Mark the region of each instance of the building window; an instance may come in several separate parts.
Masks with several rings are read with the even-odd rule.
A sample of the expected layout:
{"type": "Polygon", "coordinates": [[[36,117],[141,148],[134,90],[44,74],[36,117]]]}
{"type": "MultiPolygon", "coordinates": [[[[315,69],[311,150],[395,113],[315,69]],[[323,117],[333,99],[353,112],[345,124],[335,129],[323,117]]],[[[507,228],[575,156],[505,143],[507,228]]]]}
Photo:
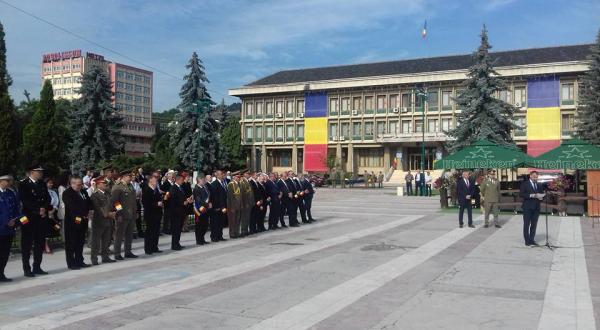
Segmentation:
{"type": "Polygon", "coordinates": [[[261,126],[257,126],[255,129],[255,141],[258,142],[262,142],[263,136],[262,128],[261,126]]]}
{"type": "Polygon", "coordinates": [[[265,141],[268,142],[272,142],[273,140],[273,126],[266,126],[265,129],[265,141]]]}
{"type": "Polygon", "coordinates": [[[399,95],[397,94],[393,94],[389,96],[389,101],[390,109],[395,109],[399,107],[399,95]]]}
{"type": "Polygon", "coordinates": [[[442,110],[451,110],[452,108],[452,91],[442,91],[442,110]]]}
{"type": "Polygon", "coordinates": [[[351,110],[355,110],[359,112],[362,110],[361,104],[362,102],[361,97],[354,97],[353,100],[353,109],[351,110]]]}
{"type": "Polygon", "coordinates": [[[562,116],[561,127],[562,135],[570,135],[576,130],[574,129],[575,123],[575,115],[573,114],[563,114],[562,116]]]}
{"type": "Polygon", "coordinates": [[[342,123],[341,125],[340,140],[350,139],[350,127],[349,123],[342,123]]]}
{"type": "Polygon", "coordinates": [[[385,121],[378,121],[376,124],[376,132],[378,137],[379,137],[383,136],[386,132],[385,131],[386,124],[385,121]]]}
{"type": "Polygon", "coordinates": [[[402,133],[404,134],[408,134],[412,133],[413,129],[412,122],[411,120],[402,120],[402,133]]]}
{"type": "Polygon", "coordinates": [[[128,80],[132,80],[134,79],[134,75],[130,73],[127,73],[126,76],[128,80]]]}
{"type": "Polygon", "coordinates": [[[352,135],[352,139],[355,140],[360,140],[362,139],[361,124],[360,122],[355,122],[354,124],[353,122],[352,135]]]}
{"type": "Polygon", "coordinates": [[[247,103],[246,106],[246,110],[245,114],[247,118],[252,118],[253,112],[253,104],[251,103],[247,103]]]}
{"type": "Polygon", "coordinates": [[[245,139],[246,137],[246,142],[252,142],[253,134],[253,127],[251,126],[246,126],[246,134],[245,139]]]}
{"type": "Polygon", "coordinates": [[[412,100],[411,98],[412,94],[408,93],[403,93],[402,96],[402,107],[407,109],[408,111],[412,111],[412,100]]]}
{"type": "Polygon", "coordinates": [[[573,105],[575,97],[574,92],[574,83],[565,83],[561,84],[561,104],[564,105],[573,105]]]}
{"type": "Polygon", "coordinates": [[[502,90],[498,92],[498,99],[507,103],[512,104],[512,98],[511,91],[509,90],[502,90]]]}
{"type": "Polygon", "coordinates": [[[365,122],[364,127],[365,133],[364,131],[364,136],[366,140],[372,140],[373,138],[373,122],[365,122]]]}
{"type": "Polygon", "coordinates": [[[273,102],[267,102],[266,105],[266,116],[269,117],[273,117],[273,102]]]}
{"type": "Polygon", "coordinates": [[[304,141],[304,125],[302,124],[300,124],[296,126],[296,140],[299,141],[304,141]]]}
{"type": "Polygon", "coordinates": [[[347,115],[349,114],[350,102],[350,98],[348,97],[346,97],[341,99],[341,114],[343,115],[347,115]]]}
{"type": "Polygon", "coordinates": [[[256,118],[262,118],[263,114],[263,103],[261,102],[257,102],[256,105],[256,118]]]}
{"type": "Polygon", "coordinates": [[[438,119],[428,119],[427,124],[427,131],[430,132],[439,132],[439,123],[438,119]]]}
{"type": "Polygon", "coordinates": [[[526,107],[526,92],[525,87],[515,87],[514,90],[514,105],[517,107],[526,107]]]}
{"type": "Polygon", "coordinates": [[[292,125],[286,125],[286,141],[293,141],[294,139],[294,126],[292,125]]]}
{"type": "Polygon", "coordinates": [[[365,114],[372,114],[374,111],[373,96],[366,96],[365,99],[365,114]]]}
{"type": "Polygon", "coordinates": [[[332,141],[336,141],[338,136],[338,124],[336,123],[330,123],[329,126],[329,140],[332,141]]]}
{"type": "Polygon", "coordinates": [[[390,121],[388,125],[388,132],[395,135],[398,133],[398,121],[390,121]]]}
{"type": "Polygon", "coordinates": [[[377,112],[380,113],[385,113],[387,108],[386,100],[386,96],[382,95],[378,95],[380,96],[377,96],[377,112]]]}
{"type": "Polygon", "coordinates": [[[452,118],[442,118],[442,131],[445,132],[449,131],[452,127],[452,118]]]}
{"type": "Polygon", "coordinates": [[[439,98],[438,97],[438,91],[436,90],[434,91],[430,91],[429,90],[427,99],[428,111],[438,111],[439,98]]]}
{"type": "Polygon", "coordinates": [[[383,167],[383,148],[372,148],[364,149],[360,148],[357,149],[359,166],[362,167],[383,167]]]}
{"type": "Polygon", "coordinates": [[[415,133],[422,133],[423,131],[423,121],[421,120],[415,120],[415,133]]]}
{"type": "Polygon", "coordinates": [[[142,91],[142,86],[136,85],[135,86],[135,91],[139,93],[143,92],[142,91]]]}
{"type": "Polygon", "coordinates": [[[273,165],[276,167],[287,167],[291,166],[291,151],[287,150],[273,150],[273,165]]]}
{"type": "Polygon", "coordinates": [[[514,136],[520,136],[518,137],[525,136],[526,136],[526,117],[522,116],[518,117],[515,117],[514,119],[514,123],[519,127],[514,130],[514,136]]]}
{"type": "Polygon", "coordinates": [[[293,118],[294,116],[294,101],[287,101],[286,104],[286,118],[293,118]]]}
{"type": "Polygon", "coordinates": [[[332,116],[338,115],[339,111],[339,99],[335,98],[331,98],[333,99],[330,99],[330,115],[334,115],[332,116]]]}
{"type": "Polygon", "coordinates": [[[297,114],[299,115],[304,114],[304,101],[302,100],[298,101],[297,102],[297,114]]]}
{"type": "Polygon", "coordinates": [[[277,117],[282,117],[284,112],[284,105],[283,101],[277,101],[276,104],[276,111],[277,117]]]}
{"type": "Polygon", "coordinates": [[[284,138],[284,129],[283,125],[277,125],[276,128],[276,142],[283,142],[284,138]]]}

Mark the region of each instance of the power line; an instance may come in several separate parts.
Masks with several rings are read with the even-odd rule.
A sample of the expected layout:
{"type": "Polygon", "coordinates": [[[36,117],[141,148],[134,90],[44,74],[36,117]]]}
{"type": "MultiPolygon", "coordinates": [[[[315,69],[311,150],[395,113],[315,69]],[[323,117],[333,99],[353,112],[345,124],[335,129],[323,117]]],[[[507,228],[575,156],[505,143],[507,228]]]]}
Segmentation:
{"type": "MultiPolygon", "coordinates": [[[[16,6],[4,0],[0,0],[0,2],[24,14],[42,22],[73,36],[84,41],[94,45],[107,51],[145,67],[153,70],[154,71],[178,80],[181,80],[181,78],[175,75],[135,59],[120,52],[105,46],[68,29],[45,19],[30,12],[16,6]]],[[[229,96],[222,93],[212,90],[206,89],[210,92],[219,94],[222,96],[229,96]]]]}

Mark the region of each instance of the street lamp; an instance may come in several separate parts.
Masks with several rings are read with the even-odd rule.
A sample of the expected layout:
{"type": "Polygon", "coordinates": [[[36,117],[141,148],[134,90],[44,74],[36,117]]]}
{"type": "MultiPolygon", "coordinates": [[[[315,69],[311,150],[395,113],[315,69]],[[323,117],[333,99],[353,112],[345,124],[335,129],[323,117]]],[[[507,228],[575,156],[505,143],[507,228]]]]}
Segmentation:
{"type": "Polygon", "coordinates": [[[422,124],[421,128],[422,132],[422,139],[421,162],[421,172],[419,180],[420,184],[420,195],[422,196],[426,195],[424,193],[425,183],[424,181],[425,177],[424,173],[425,161],[425,103],[427,100],[427,91],[425,87],[420,83],[417,87],[417,91],[416,96],[420,97],[421,101],[420,109],[421,107],[422,124]]]}

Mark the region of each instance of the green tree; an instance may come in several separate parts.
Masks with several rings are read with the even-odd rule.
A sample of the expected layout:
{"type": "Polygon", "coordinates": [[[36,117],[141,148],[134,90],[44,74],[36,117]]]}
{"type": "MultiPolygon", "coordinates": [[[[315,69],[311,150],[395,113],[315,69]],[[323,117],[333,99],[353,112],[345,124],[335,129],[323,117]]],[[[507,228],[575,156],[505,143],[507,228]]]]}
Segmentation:
{"type": "Polygon", "coordinates": [[[6,65],[6,52],[5,35],[3,26],[0,22],[0,173],[6,174],[10,173],[14,173],[18,162],[19,152],[18,154],[20,138],[17,129],[17,118],[14,105],[8,93],[8,89],[12,82],[10,75],[8,73],[6,65]]]}
{"type": "Polygon", "coordinates": [[[192,56],[185,68],[190,69],[190,73],[184,76],[185,83],[181,88],[179,95],[181,99],[180,108],[192,108],[194,103],[197,103],[201,100],[210,100],[211,98],[207,91],[205,84],[211,82],[206,78],[205,69],[202,62],[195,51],[192,56]]]}
{"type": "Polygon", "coordinates": [[[25,128],[23,134],[23,154],[28,163],[33,163],[42,164],[46,169],[48,174],[51,176],[59,174],[61,165],[64,158],[66,138],[65,123],[57,109],[54,99],[53,89],[50,80],[45,80],[40,96],[39,106],[32,118],[31,122],[25,128]]]}
{"type": "Polygon", "coordinates": [[[513,117],[516,107],[494,97],[495,93],[506,88],[504,81],[493,68],[492,60],[489,55],[490,46],[486,28],[484,24],[481,35],[481,43],[478,49],[473,55],[474,64],[468,70],[467,79],[464,84],[467,88],[454,99],[462,112],[457,115],[458,126],[446,133],[456,139],[449,144],[449,149],[453,151],[470,144],[480,139],[487,139],[500,145],[513,146],[515,145],[510,132],[519,126],[514,124],[513,117]]]}
{"type": "Polygon", "coordinates": [[[76,102],[76,109],[71,116],[71,140],[69,153],[72,173],[80,174],[87,169],[95,166],[102,160],[109,160],[123,152],[124,140],[120,131],[123,125],[122,119],[116,112],[111,103],[112,94],[110,81],[105,71],[98,66],[94,66],[82,76],[82,87],[78,90],[82,97],[76,102]]]}
{"type": "Polygon", "coordinates": [[[237,118],[233,117],[229,117],[226,122],[220,137],[220,143],[223,147],[222,166],[232,170],[237,170],[246,166],[246,155],[241,143],[241,127],[237,118]]]}
{"type": "Polygon", "coordinates": [[[580,137],[596,145],[600,145],[600,126],[597,124],[600,123],[600,29],[597,35],[596,43],[591,48],[591,53],[588,58],[590,65],[589,70],[585,72],[581,78],[581,83],[579,89],[579,96],[580,100],[577,113],[576,128],[580,137]]]}

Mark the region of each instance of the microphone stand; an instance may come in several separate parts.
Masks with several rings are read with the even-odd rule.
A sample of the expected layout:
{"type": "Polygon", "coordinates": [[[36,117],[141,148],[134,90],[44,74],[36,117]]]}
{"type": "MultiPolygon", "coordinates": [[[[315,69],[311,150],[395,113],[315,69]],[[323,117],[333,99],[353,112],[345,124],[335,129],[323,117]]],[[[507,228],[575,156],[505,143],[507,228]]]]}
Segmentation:
{"type": "Polygon", "coordinates": [[[548,217],[548,203],[549,195],[548,191],[545,191],[545,195],[543,199],[545,203],[545,227],[546,231],[545,236],[545,242],[544,246],[548,248],[548,249],[552,251],[556,248],[560,248],[559,247],[551,244],[549,240],[549,236],[548,217]]]}

